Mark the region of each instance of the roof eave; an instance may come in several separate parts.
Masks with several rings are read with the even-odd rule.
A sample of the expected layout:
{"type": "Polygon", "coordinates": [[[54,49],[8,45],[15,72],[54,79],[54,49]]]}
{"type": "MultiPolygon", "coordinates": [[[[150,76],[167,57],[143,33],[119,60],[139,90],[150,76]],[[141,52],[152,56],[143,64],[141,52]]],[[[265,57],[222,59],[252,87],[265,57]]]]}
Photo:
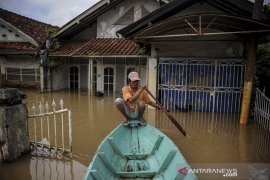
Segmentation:
{"type": "Polygon", "coordinates": [[[90,15],[99,9],[103,6],[109,4],[110,2],[110,0],[102,0],[100,1],[93,6],[88,9],[70,21],[61,27],[55,35],[56,38],[60,36],[61,36],[62,32],[63,33],[71,27],[79,23],[80,21],[81,20],[90,15]]]}
{"type": "Polygon", "coordinates": [[[0,55],[34,55],[38,52],[32,51],[10,51],[0,50],[0,55]]]}
{"type": "MultiPolygon", "coordinates": [[[[160,17],[166,16],[166,14],[171,13],[177,9],[178,11],[181,10],[179,7],[182,6],[184,10],[188,5],[198,2],[197,0],[185,0],[181,1],[173,1],[169,3],[154,11],[148,15],[141,19],[117,31],[117,33],[122,35],[123,37],[128,38],[132,38],[132,35],[137,32],[144,28],[149,26],[156,22],[158,18],[158,22],[159,21],[163,18],[160,17]]],[[[252,3],[249,3],[249,5],[252,5],[252,3]]]]}

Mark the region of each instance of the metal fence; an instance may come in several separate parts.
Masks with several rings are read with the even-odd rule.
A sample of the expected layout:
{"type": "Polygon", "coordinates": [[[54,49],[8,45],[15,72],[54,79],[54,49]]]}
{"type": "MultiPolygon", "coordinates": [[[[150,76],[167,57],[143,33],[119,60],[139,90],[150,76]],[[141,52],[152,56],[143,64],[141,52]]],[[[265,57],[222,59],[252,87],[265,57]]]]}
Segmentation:
{"type": "Polygon", "coordinates": [[[29,130],[30,144],[33,149],[37,150],[41,150],[41,152],[46,152],[53,153],[57,155],[61,154],[67,157],[71,155],[72,149],[72,127],[71,110],[68,108],[64,108],[64,103],[62,98],[59,102],[60,109],[56,104],[54,98],[51,105],[51,109],[47,101],[46,101],[45,105],[41,103],[37,106],[33,104],[32,109],[33,114],[29,116],[29,130]]]}
{"type": "Polygon", "coordinates": [[[256,92],[255,107],[255,111],[254,118],[255,122],[256,122],[266,129],[268,129],[270,132],[270,99],[268,97],[267,98],[263,92],[261,92],[257,87],[256,92]]]}
{"type": "Polygon", "coordinates": [[[159,98],[162,103],[167,109],[172,110],[188,111],[191,110],[197,112],[209,112],[232,113],[239,113],[241,105],[243,89],[243,85],[245,70],[245,64],[243,60],[239,59],[190,59],[168,58],[162,58],[159,62],[159,71],[158,75],[159,79],[159,84],[158,88],[159,92],[159,98]]]}

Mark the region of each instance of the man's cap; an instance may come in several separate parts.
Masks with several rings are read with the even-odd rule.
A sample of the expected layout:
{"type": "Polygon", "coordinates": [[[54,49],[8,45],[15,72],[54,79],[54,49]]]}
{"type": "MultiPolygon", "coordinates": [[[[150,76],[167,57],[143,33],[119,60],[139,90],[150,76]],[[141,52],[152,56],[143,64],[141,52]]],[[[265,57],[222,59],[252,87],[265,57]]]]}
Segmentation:
{"type": "Polygon", "coordinates": [[[140,80],[138,73],[133,71],[134,72],[130,72],[128,76],[128,77],[131,81],[135,81],[140,80]]]}

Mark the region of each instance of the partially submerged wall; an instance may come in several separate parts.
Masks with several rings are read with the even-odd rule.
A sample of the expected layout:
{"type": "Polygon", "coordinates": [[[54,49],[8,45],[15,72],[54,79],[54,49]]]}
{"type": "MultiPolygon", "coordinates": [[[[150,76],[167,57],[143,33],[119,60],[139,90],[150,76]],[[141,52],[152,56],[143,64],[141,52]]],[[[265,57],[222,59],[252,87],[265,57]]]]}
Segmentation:
{"type": "Polygon", "coordinates": [[[15,160],[24,153],[29,152],[29,146],[28,125],[28,114],[26,105],[21,102],[25,95],[17,89],[13,88],[7,88],[5,89],[0,89],[0,160],[6,162],[14,161],[15,160]]]}

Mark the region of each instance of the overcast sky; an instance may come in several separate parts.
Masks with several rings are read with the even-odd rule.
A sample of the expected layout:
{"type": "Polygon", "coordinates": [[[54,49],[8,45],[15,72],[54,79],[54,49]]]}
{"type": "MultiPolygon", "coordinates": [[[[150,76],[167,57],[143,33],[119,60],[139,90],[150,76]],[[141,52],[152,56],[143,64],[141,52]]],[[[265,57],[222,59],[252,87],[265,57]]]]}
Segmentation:
{"type": "MultiPolygon", "coordinates": [[[[39,21],[54,25],[60,26],[60,27],[93,5],[100,0],[0,0],[0,7],[7,10],[14,12],[39,21]]],[[[270,0],[264,0],[265,4],[270,2],[270,0]]]]}
{"type": "Polygon", "coordinates": [[[50,24],[60,26],[64,25],[66,23],[99,1],[100,0],[0,0],[0,7],[2,8],[33,19],[50,24]]]}

